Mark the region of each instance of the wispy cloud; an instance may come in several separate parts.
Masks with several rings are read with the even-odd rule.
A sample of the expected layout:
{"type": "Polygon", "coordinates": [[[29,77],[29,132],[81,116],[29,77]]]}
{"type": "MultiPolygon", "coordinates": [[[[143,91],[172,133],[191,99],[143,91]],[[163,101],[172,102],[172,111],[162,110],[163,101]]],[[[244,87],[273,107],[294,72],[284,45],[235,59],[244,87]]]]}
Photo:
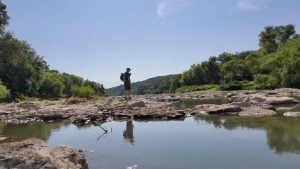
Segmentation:
{"type": "MultiPolygon", "coordinates": [[[[179,10],[184,9],[192,4],[198,3],[197,4],[197,5],[201,5],[201,3],[198,2],[200,1],[202,2],[201,0],[157,0],[157,16],[162,20],[163,20],[168,16],[174,13],[174,12],[178,12],[179,10]]],[[[232,0],[235,1],[236,6],[239,10],[254,11],[254,12],[257,11],[263,10],[268,8],[268,4],[270,0],[232,0]]],[[[207,3],[207,1],[203,1],[204,2],[202,3],[207,3]]],[[[206,5],[204,4],[203,4],[202,5],[206,5]]]]}
{"type": "Polygon", "coordinates": [[[237,7],[243,10],[256,11],[262,10],[263,9],[267,9],[268,7],[268,0],[236,0],[237,2],[237,7]]]}
{"type": "Polygon", "coordinates": [[[177,10],[185,6],[186,2],[185,4],[184,2],[189,0],[158,0],[157,9],[157,16],[162,19],[163,18],[164,18],[168,15],[177,10]]]}

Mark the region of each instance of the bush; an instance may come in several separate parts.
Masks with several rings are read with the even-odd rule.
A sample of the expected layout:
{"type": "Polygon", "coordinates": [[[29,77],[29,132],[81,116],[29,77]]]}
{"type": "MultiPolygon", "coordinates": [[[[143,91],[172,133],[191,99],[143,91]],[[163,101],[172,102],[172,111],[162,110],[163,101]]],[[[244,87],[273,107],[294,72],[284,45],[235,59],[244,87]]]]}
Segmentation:
{"type": "Polygon", "coordinates": [[[299,88],[300,88],[300,54],[300,50],[299,53],[297,56],[299,58],[296,58],[291,61],[285,66],[284,67],[281,73],[281,80],[282,78],[281,84],[286,87],[299,88]]]}
{"type": "Polygon", "coordinates": [[[257,88],[256,83],[253,81],[249,82],[247,82],[242,85],[242,89],[245,90],[256,90],[257,88]]]}
{"type": "Polygon", "coordinates": [[[40,95],[43,97],[54,98],[61,97],[62,93],[64,88],[63,79],[60,75],[54,72],[45,72],[43,78],[41,86],[39,90],[40,95]]]}
{"type": "Polygon", "coordinates": [[[274,76],[270,75],[269,75],[260,74],[255,77],[255,83],[256,87],[254,88],[259,89],[272,89],[276,88],[276,87],[278,84],[277,80],[274,76]]]}
{"type": "Polygon", "coordinates": [[[95,96],[95,92],[91,87],[87,86],[80,86],[82,87],[77,87],[75,90],[75,96],[83,98],[93,98],[91,97],[95,96]]]}
{"type": "Polygon", "coordinates": [[[241,81],[234,81],[230,83],[223,84],[220,86],[221,90],[228,91],[238,90],[242,90],[243,88],[243,82],[241,81]]]}
{"type": "Polygon", "coordinates": [[[5,87],[7,86],[4,86],[1,82],[0,80],[0,100],[4,100],[8,98],[10,95],[10,91],[5,87]]]}
{"type": "Polygon", "coordinates": [[[176,88],[176,93],[184,93],[188,92],[203,91],[209,90],[211,91],[215,91],[220,90],[220,86],[218,85],[194,85],[190,86],[184,86],[177,89],[176,88]]]}

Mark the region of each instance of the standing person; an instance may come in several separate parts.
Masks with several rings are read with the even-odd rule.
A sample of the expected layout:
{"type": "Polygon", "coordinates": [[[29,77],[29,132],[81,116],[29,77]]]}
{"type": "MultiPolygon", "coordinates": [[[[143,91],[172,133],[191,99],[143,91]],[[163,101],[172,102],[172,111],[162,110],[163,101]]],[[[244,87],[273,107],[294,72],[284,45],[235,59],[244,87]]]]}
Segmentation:
{"type": "Polygon", "coordinates": [[[131,73],[130,74],[131,69],[129,68],[127,68],[126,71],[123,76],[125,77],[123,77],[124,79],[124,92],[125,100],[130,100],[131,98],[131,77],[130,79],[131,73]]]}

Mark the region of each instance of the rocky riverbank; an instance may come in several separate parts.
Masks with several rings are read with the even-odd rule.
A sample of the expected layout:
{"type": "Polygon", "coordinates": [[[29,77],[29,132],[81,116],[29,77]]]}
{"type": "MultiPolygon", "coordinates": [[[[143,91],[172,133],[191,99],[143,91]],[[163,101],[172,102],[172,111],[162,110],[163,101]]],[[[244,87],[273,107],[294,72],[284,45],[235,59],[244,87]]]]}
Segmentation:
{"type": "MultiPolygon", "coordinates": [[[[126,101],[121,97],[108,97],[98,101],[92,102],[86,102],[74,104],[62,100],[58,101],[50,101],[0,104],[0,120],[6,123],[10,123],[15,124],[42,121],[46,121],[71,120],[72,122],[81,124],[86,123],[101,123],[110,120],[119,120],[132,118],[136,120],[162,120],[183,119],[187,116],[192,115],[232,115],[252,117],[255,116],[269,116],[277,114],[277,109],[283,106],[291,108],[299,103],[300,89],[294,89],[285,88],[276,90],[254,91],[214,92],[203,92],[179,94],[169,94],[153,95],[135,96],[131,101],[126,101]],[[195,100],[204,99],[219,99],[224,98],[229,102],[225,104],[204,104],[198,105],[192,108],[179,110],[169,105],[187,99],[195,100]]],[[[300,115],[300,112],[288,112],[284,115],[295,117],[300,115]]]]}
{"type": "Polygon", "coordinates": [[[45,142],[41,140],[37,139],[27,139],[27,140],[20,142],[0,144],[0,168],[6,168],[23,169],[27,168],[34,169],[63,169],[61,168],[70,169],[87,169],[88,167],[85,156],[83,151],[71,148],[67,146],[58,146],[54,148],[48,148],[45,142]]]}

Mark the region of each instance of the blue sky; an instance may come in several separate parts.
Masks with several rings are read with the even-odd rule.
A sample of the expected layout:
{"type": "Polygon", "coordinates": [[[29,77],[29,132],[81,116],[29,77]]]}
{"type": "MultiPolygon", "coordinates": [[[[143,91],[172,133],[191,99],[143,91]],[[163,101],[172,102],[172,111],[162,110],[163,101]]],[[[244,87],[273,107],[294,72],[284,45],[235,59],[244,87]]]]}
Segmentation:
{"type": "Polygon", "coordinates": [[[258,48],[258,34],[266,25],[296,24],[299,33],[300,25],[300,0],[295,0],[2,0],[8,7],[8,11],[11,18],[8,30],[13,32],[17,38],[25,40],[35,48],[39,55],[43,56],[52,69],[74,74],[102,83],[107,87],[120,85],[119,74],[129,67],[133,69],[133,81],[140,81],[154,76],[179,73],[189,68],[191,64],[198,63],[212,56],[225,52],[237,52],[258,48]]]}

